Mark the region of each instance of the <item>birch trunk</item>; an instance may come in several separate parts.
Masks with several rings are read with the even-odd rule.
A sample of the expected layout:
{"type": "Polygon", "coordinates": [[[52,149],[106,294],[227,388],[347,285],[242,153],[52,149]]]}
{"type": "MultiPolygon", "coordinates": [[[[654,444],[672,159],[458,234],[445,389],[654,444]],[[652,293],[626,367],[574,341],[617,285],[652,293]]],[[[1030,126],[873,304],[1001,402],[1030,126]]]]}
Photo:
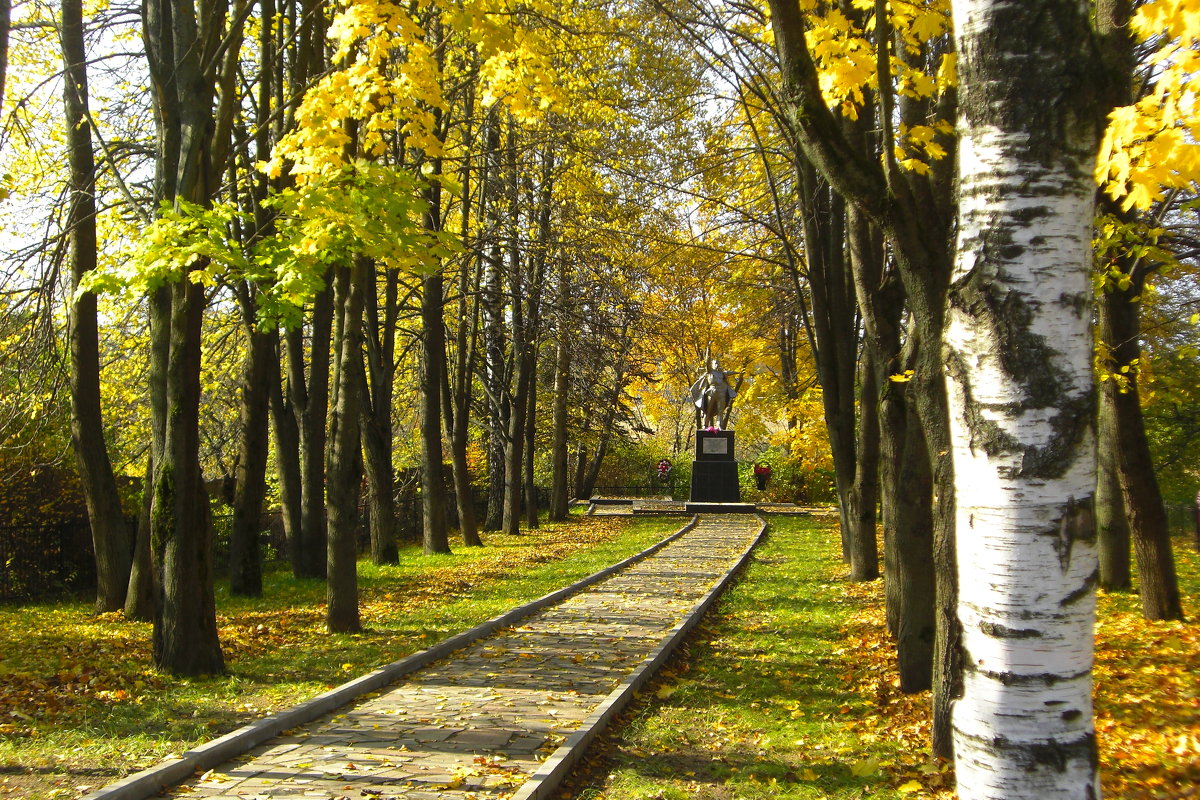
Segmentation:
{"type": "Polygon", "coordinates": [[[1099,125],[1087,76],[1090,29],[1081,3],[956,0],[953,10],[960,56],[959,232],[945,338],[955,481],[959,598],[964,668],[963,695],[954,708],[952,723],[960,799],[1099,798],[1096,747],[1091,706],[1094,608],[1097,564],[1092,506],[1095,469],[1089,263],[1094,190],[1091,179],[1099,125]]]}

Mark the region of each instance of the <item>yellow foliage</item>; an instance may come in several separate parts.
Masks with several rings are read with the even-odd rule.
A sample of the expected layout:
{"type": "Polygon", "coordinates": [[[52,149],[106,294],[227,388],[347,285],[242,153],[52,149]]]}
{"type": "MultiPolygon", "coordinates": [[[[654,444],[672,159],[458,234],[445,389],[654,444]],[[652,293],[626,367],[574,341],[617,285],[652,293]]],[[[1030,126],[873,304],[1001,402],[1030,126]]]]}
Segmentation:
{"type": "Polygon", "coordinates": [[[1137,102],[1114,110],[1111,114],[1097,163],[1096,179],[1106,193],[1123,204],[1124,208],[1147,209],[1169,189],[1189,189],[1200,175],[1200,115],[1196,100],[1196,77],[1200,72],[1200,0],[1152,0],[1139,8],[1131,21],[1131,29],[1143,41],[1157,44],[1147,64],[1153,75],[1152,85],[1137,102]]]}
{"type": "Polygon", "coordinates": [[[502,101],[518,121],[534,121],[565,97],[552,62],[549,38],[541,31],[525,26],[520,10],[500,0],[470,0],[436,8],[422,4],[415,6],[383,0],[345,0],[335,13],[328,36],[334,47],[334,68],[307,91],[296,113],[296,128],[279,143],[270,161],[260,166],[275,177],[287,169],[298,185],[337,173],[351,161],[349,123],[358,123],[358,151],[377,158],[411,147],[434,159],[444,154],[444,144],[436,128],[437,113],[448,110],[441,49],[433,34],[434,30],[472,42],[480,62],[478,77],[485,107],[502,101]]]}

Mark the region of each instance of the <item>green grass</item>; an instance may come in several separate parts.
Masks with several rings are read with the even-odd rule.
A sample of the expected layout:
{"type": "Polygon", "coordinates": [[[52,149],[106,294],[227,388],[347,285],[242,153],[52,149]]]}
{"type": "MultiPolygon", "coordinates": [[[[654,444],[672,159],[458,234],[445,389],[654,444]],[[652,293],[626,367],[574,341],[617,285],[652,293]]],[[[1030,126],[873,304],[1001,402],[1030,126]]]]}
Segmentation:
{"type": "Polygon", "coordinates": [[[893,798],[921,796],[898,791],[912,776],[938,767],[915,762],[910,745],[878,734],[880,710],[869,694],[849,690],[858,677],[848,674],[856,646],[843,640],[845,626],[857,608],[845,600],[847,584],[837,577],[845,572],[835,551],[836,538],[831,524],[794,517],[773,518],[769,535],[740,579],[691,642],[625,716],[625,725],[608,737],[583,773],[574,777],[568,795],[583,800],[748,800],[752,798],[893,798]]]}
{"type": "Polygon", "coordinates": [[[218,588],[218,615],[227,675],[183,680],[158,673],[150,665],[150,625],[125,621],[118,615],[94,616],[85,602],[0,608],[0,795],[42,800],[76,796],[163,759],[270,712],[287,707],[579,579],[649,546],[682,525],[680,520],[594,518],[553,525],[516,537],[489,534],[487,548],[456,548],[454,555],[425,557],[415,547],[403,550],[399,565],[383,567],[359,563],[360,603],[365,631],[356,635],[332,635],[324,632],[325,583],[295,579],[280,570],[266,576],[263,599],[231,598],[223,585],[218,588]]]}

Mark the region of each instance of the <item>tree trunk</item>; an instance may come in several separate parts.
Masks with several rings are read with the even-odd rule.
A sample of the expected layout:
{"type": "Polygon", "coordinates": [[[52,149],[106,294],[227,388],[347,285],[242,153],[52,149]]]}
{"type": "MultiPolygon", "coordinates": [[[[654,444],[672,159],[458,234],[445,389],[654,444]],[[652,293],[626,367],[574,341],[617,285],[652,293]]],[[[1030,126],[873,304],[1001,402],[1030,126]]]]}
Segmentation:
{"type": "MultiPolygon", "coordinates": [[[[925,434],[934,481],[934,556],[937,597],[934,675],[933,748],[936,755],[948,757],[952,754],[949,715],[960,675],[955,608],[953,477],[949,456],[948,419],[942,375],[941,335],[946,288],[950,272],[949,235],[953,214],[946,168],[935,164],[926,178],[900,171],[894,158],[892,94],[879,93],[883,159],[864,151],[844,135],[843,124],[829,109],[822,95],[816,66],[807,47],[804,14],[798,5],[780,0],[770,0],[771,22],[780,63],[785,102],[782,113],[806,158],[831,185],[884,232],[898,266],[921,343],[909,389],[925,434]]],[[[878,28],[878,60],[889,84],[891,71],[885,23],[878,28]]],[[[946,91],[939,99],[937,113],[942,120],[954,118],[955,93],[946,91]]],[[[876,19],[886,20],[887,14],[877,12],[876,19]]]]}
{"type": "MultiPolygon", "coordinates": [[[[915,413],[899,396],[884,402],[884,416],[892,417],[882,425],[886,432],[884,438],[894,450],[892,457],[885,459],[884,478],[891,500],[884,506],[885,548],[885,577],[889,619],[896,641],[900,690],[909,694],[932,688],[936,629],[935,605],[936,593],[933,553],[932,478],[925,438],[915,413]]],[[[892,394],[902,394],[901,390],[892,389],[892,394]]]]}
{"type": "Polygon", "coordinates": [[[531,364],[528,385],[528,397],[523,435],[524,443],[523,482],[525,519],[526,525],[529,529],[539,528],[537,489],[535,483],[535,459],[537,380],[536,364],[531,364]]]}
{"type": "Polygon", "coordinates": [[[156,613],[156,600],[158,593],[154,580],[155,574],[151,550],[151,507],[153,495],[153,479],[154,471],[153,446],[147,460],[147,466],[142,486],[142,499],[133,550],[132,565],[125,601],[124,612],[126,619],[141,621],[152,621],[156,613]]]}
{"type": "Polygon", "coordinates": [[[442,372],[445,368],[445,332],[443,314],[443,277],[440,271],[423,278],[421,303],[422,329],[420,363],[420,420],[422,455],[421,465],[423,534],[423,553],[430,554],[450,552],[447,527],[446,510],[447,503],[442,454],[440,397],[443,380],[442,372]]]}
{"type": "Polygon", "coordinates": [[[555,161],[553,151],[548,147],[542,151],[540,183],[537,207],[537,241],[534,246],[532,284],[528,292],[528,309],[525,315],[528,376],[526,415],[523,433],[524,443],[524,471],[523,480],[526,524],[531,530],[539,526],[537,489],[535,485],[535,457],[538,383],[537,357],[543,316],[542,295],[553,234],[552,225],[553,173],[555,161]]]}
{"type": "MultiPolygon", "coordinates": [[[[97,587],[95,607],[98,612],[117,611],[124,607],[131,569],[129,528],[124,519],[105,439],[100,397],[100,370],[96,296],[90,292],[77,296],[68,320],[71,360],[72,443],[87,506],[96,563],[97,587]]],[[[85,275],[96,267],[95,171],[88,106],[88,90],[81,0],[64,0],[62,7],[61,42],[64,60],[64,106],[70,171],[67,230],[73,290],[85,275]]],[[[0,92],[2,96],[2,76],[0,72],[0,92]]],[[[3,32],[6,46],[7,28],[3,32]]]]}
{"type": "MultiPolygon", "coordinates": [[[[465,546],[475,547],[484,545],[479,533],[468,459],[469,425],[478,336],[480,303],[477,298],[481,275],[481,257],[474,260],[479,267],[472,271],[464,264],[459,275],[455,361],[452,389],[448,359],[443,389],[443,416],[446,437],[450,451],[459,530],[465,546]],[[477,296],[473,302],[467,299],[473,295],[477,296]]],[[[470,238],[472,218],[470,205],[472,166],[471,158],[464,158],[461,174],[463,204],[461,214],[461,240],[465,246],[470,238]]],[[[463,131],[464,149],[473,150],[474,138],[470,118],[475,108],[473,88],[468,85],[464,102],[466,118],[463,131]]],[[[487,180],[481,180],[479,190],[480,218],[486,208],[487,180]]]]}
{"type": "Polygon", "coordinates": [[[468,460],[469,432],[469,414],[471,402],[471,381],[474,361],[473,332],[467,330],[465,307],[465,278],[460,287],[459,311],[460,327],[457,339],[457,367],[455,379],[456,388],[451,390],[448,373],[443,376],[443,419],[450,451],[459,530],[465,546],[473,547],[484,546],[479,534],[468,460]]]}
{"type": "Polygon", "coordinates": [[[148,298],[148,329],[150,345],[148,356],[148,375],[151,430],[147,468],[144,478],[142,506],[126,603],[126,613],[129,618],[153,621],[159,613],[160,569],[153,547],[152,510],[155,487],[156,463],[161,460],[165,437],[166,411],[166,375],[169,356],[169,328],[170,308],[169,287],[163,286],[151,292],[148,298]]]}
{"type": "Polygon", "coordinates": [[[838,494],[843,558],[848,564],[855,560],[852,551],[855,542],[861,540],[856,531],[858,513],[852,496],[856,470],[855,435],[855,370],[858,336],[851,274],[844,249],[845,233],[845,204],[818,175],[810,163],[797,152],[796,169],[800,187],[812,312],[812,324],[816,349],[814,353],[838,494]]]}
{"type": "MultiPolygon", "coordinates": [[[[451,397],[451,390],[447,381],[443,388],[446,396],[444,403],[448,407],[452,402],[454,407],[443,409],[452,462],[452,474],[460,533],[464,546],[478,547],[484,544],[479,535],[477,518],[467,455],[469,441],[470,369],[459,373],[458,388],[451,397]]],[[[466,368],[472,359],[459,359],[459,369],[466,368]]]]}
{"type": "Polygon", "coordinates": [[[273,332],[262,332],[257,329],[254,302],[246,286],[243,301],[249,340],[241,390],[241,440],[237,467],[232,526],[230,536],[230,590],[233,595],[255,597],[262,595],[262,564],[261,551],[262,515],[266,489],[266,472],[269,437],[269,383],[276,356],[275,345],[277,338],[273,332]]]}
{"type": "MultiPolygon", "coordinates": [[[[879,406],[881,361],[889,356],[880,350],[879,337],[868,335],[864,340],[859,361],[858,421],[852,484],[847,495],[850,527],[850,579],[854,581],[869,581],[879,578],[876,512],[879,490],[880,432],[879,406]]],[[[847,210],[847,237],[851,267],[847,290],[849,307],[854,309],[854,297],[863,295],[856,289],[857,274],[881,276],[883,272],[884,253],[882,239],[861,212],[852,207],[847,210]]],[[[872,284],[881,283],[876,277],[872,284]]]]}
{"type": "Polygon", "coordinates": [[[365,379],[362,374],[362,317],[368,260],[356,256],[349,267],[336,268],[337,294],[334,305],[338,320],[338,335],[335,348],[334,397],[329,426],[327,467],[328,531],[327,560],[327,629],[331,632],[356,632],[361,630],[358,604],[357,551],[358,507],[361,483],[360,460],[360,389],[365,379]]]}
{"type": "Polygon", "coordinates": [[[325,275],[326,287],[314,297],[310,332],[311,346],[308,356],[308,375],[305,381],[303,334],[301,330],[289,331],[286,338],[289,363],[289,389],[296,393],[291,403],[299,412],[299,446],[302,492],[301,511],[300,559],[304,577],[324,578],[326,574],[325,460],[327,416],[329,411],[330,346],[333,318],[332,271],[325,275]]]}
{"type": "Polygon", "coordinates": [[[1107,287],[1098,298],[1100,340],[1105,344],[1112,360],[1109,368],[1127,381],[1119,388],[1114,381],[1106,381],[1102,389],[1105,412],[1111,412],[1118,477],[1137,564],[1143,616],[1147,619],[1183,619],[1183,611],[1171,547],[1168,521],[1154,470],[1141,411],[1136,372],[1140,357],[1138,304],[1133,300],[1144,292],[1144,275],[1135,272],[1128,290],[1107,287]]]}
{"type": "Polygon", "coordinates": [[[515,363],[514,385],[509,403],[509,413],[506,440],[502,529],[507,534],[518,536],[521,510],[525,420],[528,407],[529,390],[532,365],[531,340],[531,321],[527,301],[532,291],[528,274],[528,259],[523,259],[520,232],[521,209],[519,168],[515,126],[510,118],[505,150],[508,179],[507,185],[509,200],[506,224],[508,229],[508,278],[510,297],[512,356],[515,363]]]}
{"type": "MultiPolygon", "coordinates": [[[[165,363],[153,367],[161,372],[152,378],[152,391],[162,394],[152,400],[154,438],[162,443],[156,456],[151,519],[151,537],[160,594],[153,635],[153,658],[157,667],[178,675],[223,673],[224,667],[216,626],[211,555],[211,515],[199,463],[199,415],[202,320],[205,301],[203,287],[185,274],[151,298],[152,336],[161,337],[153,346],[166,350],[165,363]]],[[[228,88],[241,44],[241,29],[226,30],[226,6],[217,3],[208,8],[201,27],[194,7],[156,0],[143,3],[143,34],[154,99],[157,135],[155,198],[206,206],[215,192],[229,139],[228,133],[235,108],[231,91],[218,93],[210,69],[220,65],[219,81],[228,88]]]]}
{"type": "Polygon", "coordinates": [[[876,381],[870,391],[865,381],[859,397],[864,409],[877,403],[880,441],[880,487],[884,534],[885,590],[888,625],[896,643],[900,689],[907,694],[931,689],[935,638],[932,499],[931,472],[921,425],[905,396],[907,384],[902,375],[911,367],[919,337],[914,330],[909,335],[908,346],[902,350],[900,328],[904,297],[903,288],[894,270],[886,271],[886,262],[880,257],[859,257],[860,249],[871,241],[859,231],[864,222],[858,209],[850,209],[850,224],[855,286],[865,330],[864,351],[870,355],[876,381]]]}
{"type": "MultiPolygon", "coordinates": [[[[297,578],[306,577],[303,558],[304,550],[302,540],[302,486],[299,449],[299,431],[295,409],[284,394],[277,366],[272,363],[269,392],[270,408],[274,434],[273,438],[276,473],[278,477],[282,520],[287,544],[289,561],[293,576],[297,578]]],[[[278,338],[274,347],[278,351],[278,338]]]]}
{"type": "Polygon", "coordinates": [[[1113,396],[1117,387],[1108,382],[1100,387],[1097,429],[1097,481],[1095,503],[1099,560],[1099,586],[1106,591],[1126,591],[1132,586],[1131,562],[1131,536],[1120,481],[1117,451],[1119,444],[1115,419],[1116,411],[1113,396]]]}
{"type": "Polygon", "coordinates": [[[592,486],[585,485],[587,478],[587,446],[581,442],[576,444],[575,493],[575,497],[579,500],[586,500],[590,499],[592,486]]]}
{"type": "Polygon", "coordinates": [[[485,175],[486,217],[490,238],[483,256],[483,278],[480,288],[480,301],[482,308],[484,352],[484,382],[488,403],[488,492],[486,513],[482,528],[487,532],[503,528],[506,436],[508,427],[508,376],[505,363],[504,314],[501,267],[502,254],[498,232],[501,221],[499,203],[501,179],[500,158],[500,124],[497,112],[494,108],[488,117],[485,130],[487,169],[485,175]]]}
{"type": "Polygon", "coordinates": [[[1097,563],[1092,502],[1095,487],[1090,282],[1094,158],[1102,121],[1098,102],[1087,82],[1095,75],[1087,8],[1074,3],[964,0],[953,8],[960,69],[959,233],[946,336],[957,513],[958,563],[964,658],[964,691],[953,712],[958,794],[964,800],[1100,796],[1090,694],[1097,563]]]}
{"type": "Polygon", "coordinates": [[[377,270],[373,262],[368,269],[367,297],[364,301],[368,332],[366,338],[367,370],[360,390],[362,394],[362,435],[367,477],[372,561],[378,565],[398,563],[394,493],[392,410],[394,381],[395,335],[398,312],[398,277],[395,270],[388,270],[385,275],[383,320],[379,317],[374,276],[377,270]]]}
{"type": "MultiPolygon", "coordinates": [[[[1112,262],[1103,266],[1105,270],[1115,269],[1129,278],[1129,287],[1105,286],[1098,297],[1099,337],[1112,362],[1106,366],[1118,376],[1128,379],[1119,387],[1111,379],[1102,386],[1103,413],[1110,413],[1114,450],[1127,523],[1134,542],[1143,615],[1147,619],[1184,619],[1174,563],[1167,519],[1145,431],[1137,383],[1138,364],[1141,354],[1138,298],[1144,293],[1148,276],[1159,266],[1150,257],[1127,252],[1117,253],[1112,262]]],[[[1108,100],[1116,107],[1136,101],[1137,57],[1129,23],[1133,4],[1128,0],[1099,0],[1096,4],[1096,23],[1103,56],[1109,69],[1108,100]]],[[[1101,196],[1101,210],[1128,223],[1137,223],[1135,212],[1122,210],[1112,198],[1101,196]]]]}
{"type": "Polygon", "coordinates": [[[169,324],[170,351],[166,375],[166,404],[167,419],[161,463],[156,465],[151,532],[153,552],[160,572],[158,614],[155,620],[153,654],[155,666],[177,675],[223,674],[224,666],[216,625],[211,558],[212,541],[211,516],[199,464],[198,409],[200,393],[201,331],[204,300],[203,287],[185,279],[170,286],[169,324]]]}
{"type": "Polygon", "coordinates": [[[566,340],[566,333],[560,321],[555,366],[554,399],[553,410],[552,483],[549,512],[549,520],[554,521],[563,521],[569,517],[568,456],[568,406],[569,376],[571,365],[570,348],[566,340]]]}

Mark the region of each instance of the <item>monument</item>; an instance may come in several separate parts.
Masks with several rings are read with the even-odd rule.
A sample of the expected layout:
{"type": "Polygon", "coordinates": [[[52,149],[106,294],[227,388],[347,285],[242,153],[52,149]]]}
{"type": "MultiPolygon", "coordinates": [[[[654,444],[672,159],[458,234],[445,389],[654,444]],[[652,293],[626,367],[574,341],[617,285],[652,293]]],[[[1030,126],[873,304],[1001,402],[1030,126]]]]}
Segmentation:
{"type": "Polygon", "coordinates": [[[706,370],[692,386],[690,392],[696,411],[696,439],[691,481],[690,503],[740,503],[740,492],[737,463],[734,454],[734,431],[725,429],[737,390],[727,382],[729,377],[742,374],[725,372],[716,359],[706,359],[706,370]]]}

